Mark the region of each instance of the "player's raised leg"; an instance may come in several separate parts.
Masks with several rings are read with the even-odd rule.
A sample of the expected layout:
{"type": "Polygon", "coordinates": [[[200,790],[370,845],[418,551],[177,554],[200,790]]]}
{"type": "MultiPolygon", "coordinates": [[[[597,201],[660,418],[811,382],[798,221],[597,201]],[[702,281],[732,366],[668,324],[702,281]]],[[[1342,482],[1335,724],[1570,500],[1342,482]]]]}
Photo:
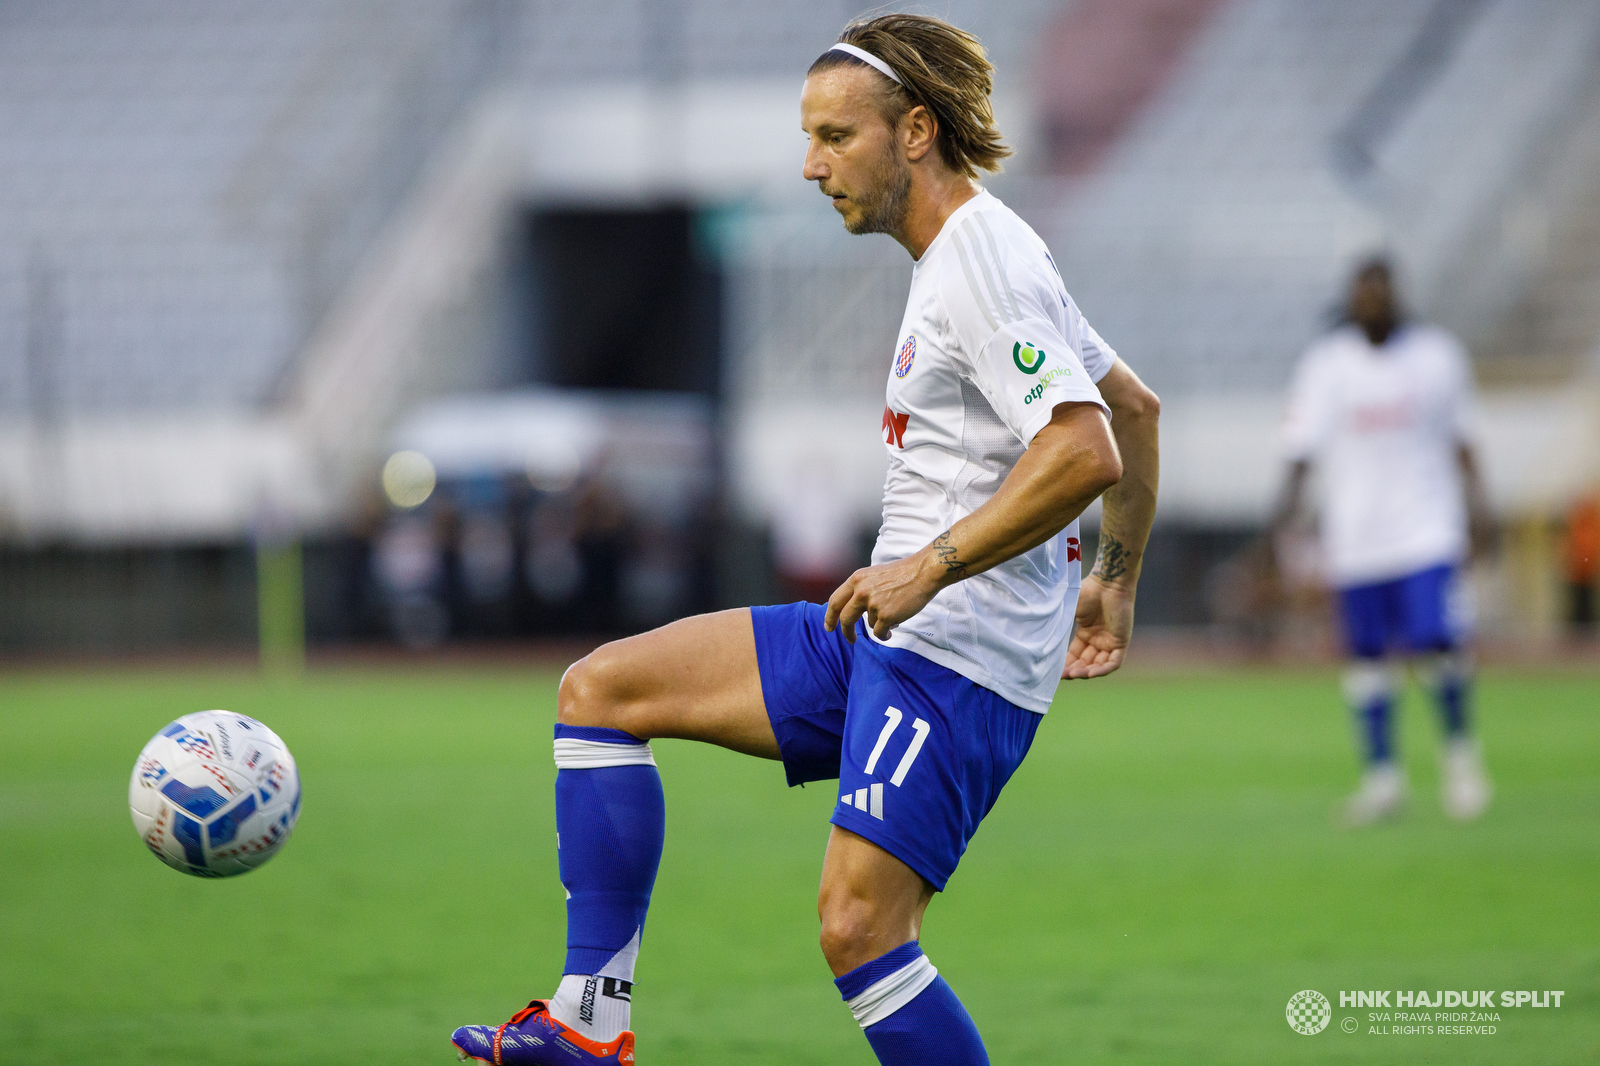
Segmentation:
{"type": "Polygon", "coordinates": [[[664,796],[648,740],[663,737],[696,739],[775,759],[779,749],[763,703],[750,611],[735,610],[683,620],[649,633],[608,644],[571,667],[562,680],[558,696],[556,814],[561,880],[568,894],[567,954],[561,984],[552,1000],[534,1002],[503,1026],[465,1026],[452,1037],[462,1057],[509,1064],[632,1063],[634,1038],[628,1028],[634,972],[665,832],[664,796]]]}

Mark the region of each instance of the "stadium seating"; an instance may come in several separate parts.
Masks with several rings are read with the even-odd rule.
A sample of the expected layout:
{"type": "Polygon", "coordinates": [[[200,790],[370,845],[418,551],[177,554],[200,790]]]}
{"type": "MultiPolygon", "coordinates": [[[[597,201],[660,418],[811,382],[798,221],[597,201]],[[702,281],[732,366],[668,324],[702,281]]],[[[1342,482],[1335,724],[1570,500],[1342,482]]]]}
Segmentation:
{"type": "Polygon", "coordinates": [[[451,67],[490,15],[483,4],[430,0],[321,4],[264,0],[138,0],[132,3],[8,4],[0,14],[0,419],[30,412],[58,416],[115,412],[252,407],[268,399],[313,321],[336,293],[388,212],[392,211],[431,143],[414,144],[417,135],[430,138],[477,83],[451,67]]]}
{"type": "MultiPolygon", "coordinates": [[[[1372,173],[1340,174],[1337,140],[1383,78],[1408,57],[1436,6],[1428,0],[1309,5],[1287,0],[1240,0],[1218,15],[1177,80],[1091,179],[1043,224],[1070,288],[1096,326],[1136,359],[1154,386],[1165,393],[1281,388],[1294,357],[1324,323],[1353,256],[1385,246],[1398,253],[1416,305],[1479,340],[1488,324],[1470,321],[1447,297],[1459,286],[1463,253],[1486,226],[1499,233],[1502,213],[1523,186],[1542,139],[1572,121],[1600,26],[1600,8],[1552,0],[1487,3],[1450,43],[1451,52],[1375,145],[1372,173]]],[[[1495,244],[1472,260],[1478,270],[1506,253],[1495,244]]],[[[1036,215],[1050,217],[1050,190],[1037,197],[1036,215]]]]}
{"type": "MultiPolygon", "coordinates": [[[[300,347],[345,284],[446,128],[485,82],[500,78],[531,85],[757,75],[800,70],[857,7],[843,2],[797,5],[699,0],[660,4],[626,0],[573,4],[542,0],[344,0],[334,3],[161,0],[16,5],[0,10],[0,418],[159,410],[250,408],[271,400],[300,347]],[[30,345],[54,345],[50,372],[30,371],[30,345]]],[[[1052,5],[1034,0],[1001,17],[969,4],[1003,52],[1052,5]]]]}

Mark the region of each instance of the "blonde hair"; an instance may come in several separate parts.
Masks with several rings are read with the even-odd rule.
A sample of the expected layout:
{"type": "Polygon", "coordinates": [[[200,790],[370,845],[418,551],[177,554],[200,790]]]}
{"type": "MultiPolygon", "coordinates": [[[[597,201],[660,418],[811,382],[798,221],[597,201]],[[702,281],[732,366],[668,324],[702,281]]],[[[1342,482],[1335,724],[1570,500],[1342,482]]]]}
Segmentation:
{"type": "MultiPolygon", "coordinates": [[[[936,145],[945,164],[972,179],[979,169],[998,173],[1002,159],[1012,154],[995,125],[990,99],[993,71],[979,38],[942,20],[927,16],[894,13],[856,20],[845,27],[838,40],[861,48],[885,62],[901,80],[901,85],[883,78],[884,117],[893,125],[917,105],[924,106],[937,122],[936,145]]],[[[811,65],[808,74],[848,64],[871,67],[843,51],[827,51],[811,65]]]]}

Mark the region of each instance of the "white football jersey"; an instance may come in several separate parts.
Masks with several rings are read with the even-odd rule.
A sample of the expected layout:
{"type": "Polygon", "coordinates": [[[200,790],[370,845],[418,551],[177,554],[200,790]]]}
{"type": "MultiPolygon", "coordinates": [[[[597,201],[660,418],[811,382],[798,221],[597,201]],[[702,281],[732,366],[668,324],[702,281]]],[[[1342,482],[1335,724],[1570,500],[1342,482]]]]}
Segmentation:
{"type": "Polygon", "coordinates": [[[1331,580],[1342,587],[1386,581],[1441,564],[1460,562],[1466,551],[1466,519],[1464,493],[1456,456],[1456,444],[1469,439],[1473,386],[1467,355],[1453,336],[1435,327],[1406,325],[1376,349],[1357,326],[1342,327],[1313,345],[1302,358],[1291,388],[1285,427],[1288,458],[1314,462],[1321,487],[1321,538],[1331,580]]]}
{"type": "MultiPolygon", "coordinates": [[[[888,379],[882,429],[889,458],[882,523],[871,561],[878,565],[913,555],[992,497],[1058,403],[1087,401],[1106,407],[1095,385],[1112,367],[1116,353],[1090,328],[1067,293],[1043,241],[1015,213],[985,191],[956,209],[917,263],[888,379]]],[[[920,613],[896,627],[887,642],[947,667],[1019,706],[1042,713],[1049,708],[1063,668],[1078,595],[1081,548],[1076,521],[1051,540],[990,570],[943,589],[920,613]]]]}

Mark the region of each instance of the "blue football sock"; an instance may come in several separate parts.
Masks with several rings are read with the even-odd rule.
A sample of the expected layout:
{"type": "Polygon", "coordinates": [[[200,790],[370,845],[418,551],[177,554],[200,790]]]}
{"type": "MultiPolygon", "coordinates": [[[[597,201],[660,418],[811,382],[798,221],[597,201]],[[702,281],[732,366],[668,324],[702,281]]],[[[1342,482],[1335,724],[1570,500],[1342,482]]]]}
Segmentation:
{"type": "Polygon", "coordinates": [[[1397,685],[1393,671],[1382,662],[1364,661],[1352,665],[1346,672],[1344,683],[1346,697],[1355,713],[1367,763],[1371,765],[1389,762],[1394,756],[1393,733],[1393,710],[1397,685]]]}
{"type": "Polygon", "coordinates": [[[990,1062],[972,1018],[914,940],[839,977],[835,982],[883,1066],[986,1066],[990,1062]]]}
{"type": "Polygon", "coordinates": [[[1463,737],[1468,731],[1468,708],[1471,684],[1470,669],[1459,654],[1448,653],[1439,656],[1428,671],[1443,730],[1447,738],[1463,737]]]}
{"type": "Polygon", "coordinates": [[[660,777],[647,744],[620,730],[556,725],[556,809],[560,878],[568,893],[567,956],[563,973],[609,977],[630,983],[663,846],[665,823],[664,797],[660,777]]]}
{"type": "Polygon", "coordinates": [[[1387,699],[1375,699],[1361,707],[1358,712],[1364,741],[1366,758],[1369,764],[1386,762],[1393,758],[1392,729],[1392,701],[1387,699]]]}

